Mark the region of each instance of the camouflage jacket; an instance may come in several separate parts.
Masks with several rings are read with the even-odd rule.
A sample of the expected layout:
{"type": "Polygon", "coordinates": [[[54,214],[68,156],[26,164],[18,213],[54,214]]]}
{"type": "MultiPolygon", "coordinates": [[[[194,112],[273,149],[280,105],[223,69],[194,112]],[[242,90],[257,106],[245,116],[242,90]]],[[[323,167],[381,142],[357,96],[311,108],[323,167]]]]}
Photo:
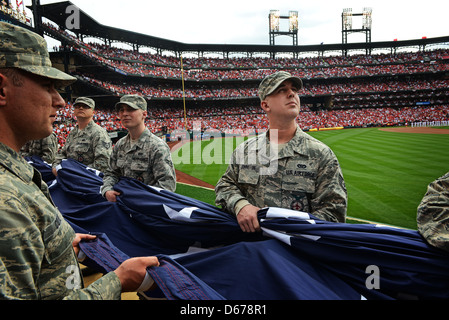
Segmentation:
{"type": "Polygon", "coordinates": [[[241,200],[246,200],[251,204],[258,207],[279,207],[308,212],[323,220],[338,222],[345,222],[347,203],[347,192],[339,163],[335,155],[330,148],[321,142],[305,133],[298,126],[295,135],[278,153],[277,147],[269,143],[266,132],[239,145],[233,152],[230,163],[225,173],[216,185],[216,204],[220,206],[227,211],[235,214],[235,205],[241,200]]]}
{"type": "Polygon", "coordinates": [[[133,178],[138,180],[148,185],[159,187],[171,191],[175,191],[176,187],[176,175],[171,156],[170,149],[164,141],[153,134],[146,128],[136,143],[132,147],[131,139],[129,134],[118,141],[114,147],[110,158],[109,167],[104,176],[101,192],[104,196],[105,191],[113,190],[113,186],[117,183],[122,176],[133,178]]]}
{"type": "Polygon", "coordinates": [[[90,121],[86,128],[81,131],[77,125],[69,134],[65,144],[59,151],[53,164],[53,168],[61,163],[62,159],[70,158],[102,172],[107,171],[109,158],[112,150],[112,142],[106,130],[98,125],[94,121],[90,121]]]}
{"type": "Polygon", "coordinates": [[[428,243],[438,248],[449,251],[449,171],[445,175],[429,184],[427,191],[417,209],[417,220],[418,230],[422,236],[426,239],[428,243]]]}
{"type": "Polygon", "coordinates": [[[73,230],[53,204],[46,184],[42,181],[40,173],[31,166],[15,151],[0,142],[0,295],[0,299],[119,299],[121,291],[120,281],[114,272],[109,273],[84,289],[82,277],[72,244],[75,234],[73,230]]]}
{"type": "Polygon", "coordinates": [[[36,155],[38,156],[51,165],[55,159],[55,156],[58,151],[58,144],[56,136],[53,132],[52,134],[45,138],[39,140],[35,140],[29,141],[21,148],[20,153],[24,157],[36,155]]]}

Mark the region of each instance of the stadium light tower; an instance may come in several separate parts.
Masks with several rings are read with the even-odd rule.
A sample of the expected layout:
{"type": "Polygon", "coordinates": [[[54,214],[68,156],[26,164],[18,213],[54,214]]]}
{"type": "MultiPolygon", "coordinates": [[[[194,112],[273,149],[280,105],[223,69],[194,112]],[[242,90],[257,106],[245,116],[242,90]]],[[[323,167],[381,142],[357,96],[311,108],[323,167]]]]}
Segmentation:
{"type": "MultiPolygon", "coordinates": [[[[364,7],[362,13],[353,13],[351,8],[347,8],[343,9],[342,16],[342,44],[347,44],[347,38],[349,33],[361,32],[366,34],[366,42],[367,44],[371,42],[372,15],[372,8],[364,7]],[[358,28],[353,28],[352,19],[356,16],[362,16],[362,27],[357,29],[358,28]]],[[[371,49],[367,46],[366,50],[366,54],[371,54],[371,49]]],[[[343,48],[343,55],[347,56],[347,50],[343,48]]]]}
{"type": "Polygon", "coordinates": [[[269,17],[269,27],[270,45],[275,45],[275,37],[281,35],[285,35],[289,36],[293,38],[293,45],[298,45],[298,11],[289,11],[289,16],[281,16],[279,10],[270,10],[269,17]],[[289,19],[289,31],[280,31],[280,19],[289,19]]]}

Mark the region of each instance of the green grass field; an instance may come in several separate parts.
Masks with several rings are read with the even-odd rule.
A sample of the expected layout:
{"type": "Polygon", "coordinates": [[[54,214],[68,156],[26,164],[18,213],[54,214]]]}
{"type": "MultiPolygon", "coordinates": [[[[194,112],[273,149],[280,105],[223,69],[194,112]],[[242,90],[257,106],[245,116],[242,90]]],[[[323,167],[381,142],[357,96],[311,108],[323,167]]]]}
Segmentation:
{"type": "MultiPolygon", "coordinates": [[[[412,229],[416,229],[416,210],[430,182],[441,176],[449,170],[449,136],[436,134],[418,134],[389,132],[381,131],[377,128],[351,129],[328,131],[309,132],[310,135],[322,141],[333,149],[340,162],[348,191],[348,222],[356,222],[360,219],[412,229]]],[[[230,154],[236,143],[225,146],[219,138],[211,141],[202,141],[200,153],[198,145],[187,144],[179,151],[173,153],[176,170],[177,169],[214,185],[225,171],[230,154]],[[181,154],[185,160],[189,155],[190,163],[176,163],[176,156],[179,160],[181,154]]],[[[177,193],[181,194],[213,204],[215,196],[214,191],[178,184],[177,193]]],[[[238,144],[244,140],[240,139],[238,144]]],[[[229,139],[228,143],[233,142],[229,139]]]]}

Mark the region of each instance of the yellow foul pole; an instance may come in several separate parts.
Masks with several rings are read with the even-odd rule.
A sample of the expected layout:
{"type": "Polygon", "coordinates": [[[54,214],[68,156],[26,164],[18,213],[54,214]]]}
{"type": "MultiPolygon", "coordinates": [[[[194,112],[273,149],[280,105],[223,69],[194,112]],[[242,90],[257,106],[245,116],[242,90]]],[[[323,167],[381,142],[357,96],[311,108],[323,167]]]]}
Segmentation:
{"type": "Polygon", "coordinates": [[[182,80],[182,86],[183,96],[184,114],[185,126],[185,130],[187,130],[187,125],[186,112],[185,95],[184,80],[184,76],[183,65],[182,54],[181,56],[181,62],[182,80]]]}

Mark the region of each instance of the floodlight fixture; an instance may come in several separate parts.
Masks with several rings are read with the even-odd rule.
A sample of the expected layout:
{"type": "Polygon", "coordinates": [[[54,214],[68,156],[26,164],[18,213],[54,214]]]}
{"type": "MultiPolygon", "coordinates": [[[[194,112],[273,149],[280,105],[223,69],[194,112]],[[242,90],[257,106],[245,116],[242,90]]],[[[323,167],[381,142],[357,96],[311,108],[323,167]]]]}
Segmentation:
{"type": "Polygon", "coordinates": [[[297,32],[298,30],[298,11],[289,11],[289,32],[297,32]]]}
{"type": "Polygon", "coordinates": [[[365,7],[363,10],[363,23],[362,28],[365,29],[371,29],[372,23],[372,8],[365,7]]]}
{"type": "Polygon", "coordinates": [[[270,31],[273,32],[278,32],[279,30],[280,15],[280,11],[278,10],[270,10],[269,21],[270,27],[270,31]]]}
{"type": "Polygon", "coordinates": [[[343,10],[342,16],[343,22],[343,28],[344,30],[348,30],[352,29],[352,8],[346,8],[344,9],[343,10]]]}

